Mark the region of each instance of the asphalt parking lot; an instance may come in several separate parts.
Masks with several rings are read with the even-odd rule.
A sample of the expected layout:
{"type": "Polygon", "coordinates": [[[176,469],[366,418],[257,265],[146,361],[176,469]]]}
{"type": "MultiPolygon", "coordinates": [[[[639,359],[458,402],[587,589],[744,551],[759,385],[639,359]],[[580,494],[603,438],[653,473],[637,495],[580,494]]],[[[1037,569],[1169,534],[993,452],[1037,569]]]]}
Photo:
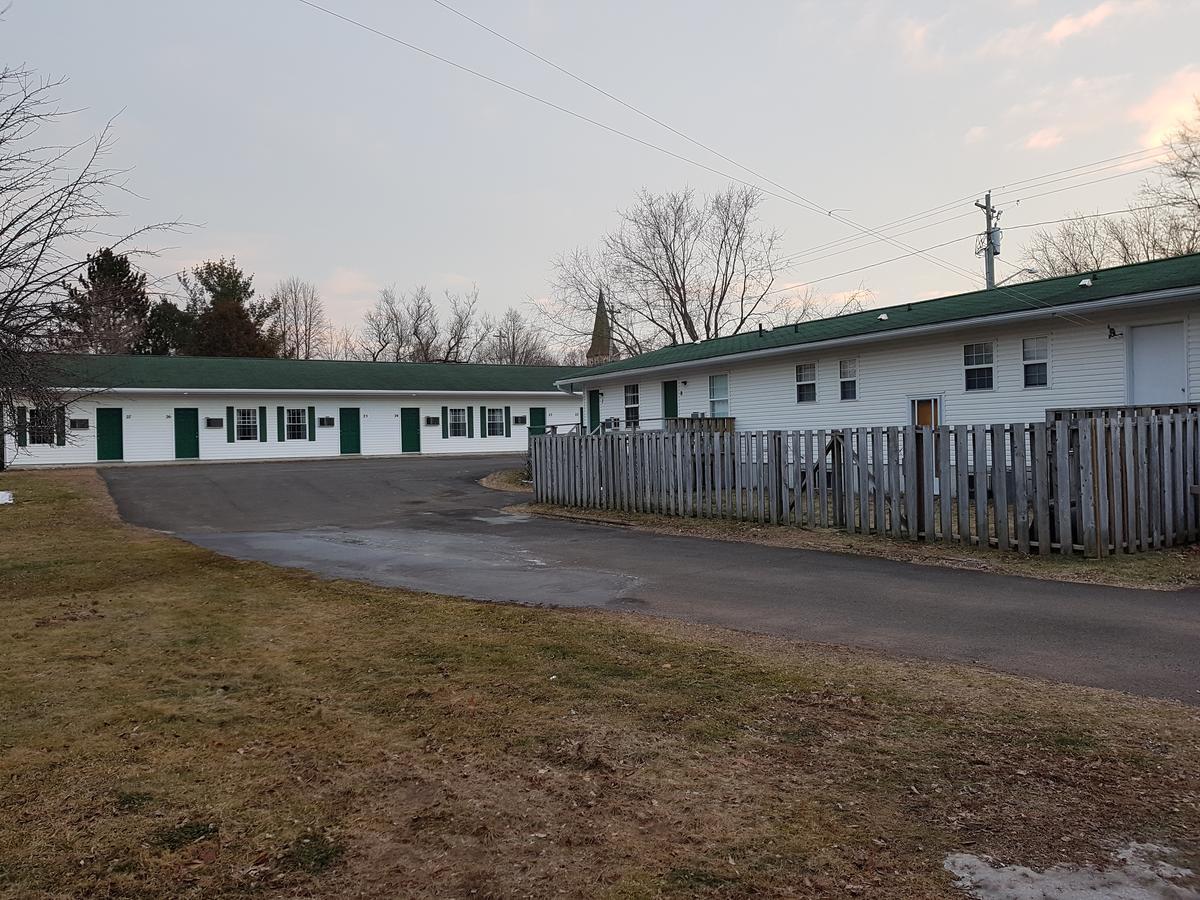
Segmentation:
{"type": "Polygon", "coordinates": [[[1200,704],[1200,591],[1158,592],[1053,582],[921,566],[882,559],[651,534],[623,528],[509,514],[503,508],[526,497],[483,489],[476,481],[491,471],[516,465],[513,457],[332,460],[103,468],[102,472],[122,516],[130,522],[168,532],[230,556],[302,568],[316,573],[487,600],[636,611],[804,640],[843,644],[923,657],[980,664],[994,669],[1200,704]]]}

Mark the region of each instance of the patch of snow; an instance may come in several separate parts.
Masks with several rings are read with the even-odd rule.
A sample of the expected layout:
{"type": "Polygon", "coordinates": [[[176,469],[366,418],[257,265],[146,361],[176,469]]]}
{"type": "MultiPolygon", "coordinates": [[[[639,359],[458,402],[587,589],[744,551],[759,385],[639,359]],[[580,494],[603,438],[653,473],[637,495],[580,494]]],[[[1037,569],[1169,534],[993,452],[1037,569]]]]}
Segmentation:
{"type": "Polygon", "coordinates": [[[1191,870],[1174,865],[1164,859],[1173,852],[1169,848],[1153,844],[1131,843],[1113,854],[1113,867],[1104,869],[1090,867],[1056,866],[1041,872],[1022,866],[1007,866],[995,863],[987,858],[964,853],[950,854],[944,861],[945,868],[956,877],[956,886],[977,900],[1200,900],[1200,892],[1178,883],[1194,874],[1191,870]]]}
{"type": "Polygon", "coordinates": [[[10,491],[0,491],[0,504],[12,504],[14,501],[14,494],[10,491]]]}

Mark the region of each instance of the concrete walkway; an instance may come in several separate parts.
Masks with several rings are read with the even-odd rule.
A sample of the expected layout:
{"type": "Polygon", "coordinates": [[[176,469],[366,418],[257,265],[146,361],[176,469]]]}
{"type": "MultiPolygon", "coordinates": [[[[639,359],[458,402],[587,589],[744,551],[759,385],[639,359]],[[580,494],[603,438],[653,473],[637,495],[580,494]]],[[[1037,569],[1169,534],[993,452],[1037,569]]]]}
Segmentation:
{"type": "Polygon", "coordinates": [[[123,517],[134,523],[167,531],[227,555],[308,569],[318,573],[489,600],[631,610],[792,638],[867,647],[923,657],[976,663],[995,669],[1200,704],[1200,590],[1169,593],[1052,582],[920,566],[882,559],[651,534],[629,529],[505,514],[500,510],[524,497],[491,491],[475,483],[484,474],[516,463],[503,457],[354,460],[143,467],[102,470],[123,517]]]}

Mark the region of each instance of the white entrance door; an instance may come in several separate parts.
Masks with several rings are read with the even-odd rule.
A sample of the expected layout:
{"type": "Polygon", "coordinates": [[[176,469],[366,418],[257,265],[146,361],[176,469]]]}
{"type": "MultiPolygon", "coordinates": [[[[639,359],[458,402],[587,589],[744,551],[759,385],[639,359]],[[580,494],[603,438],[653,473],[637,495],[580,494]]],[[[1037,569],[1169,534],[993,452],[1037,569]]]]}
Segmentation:
{"type": "Polygon", "coordinates": [[[1186,367],[1183,323],[1164,324],[1132,327],[1130,341],[1131,363],[1130,373],[1131,385],[1131,401],[1133,405],[1176,404],[1186,402],[1186,367]]]}

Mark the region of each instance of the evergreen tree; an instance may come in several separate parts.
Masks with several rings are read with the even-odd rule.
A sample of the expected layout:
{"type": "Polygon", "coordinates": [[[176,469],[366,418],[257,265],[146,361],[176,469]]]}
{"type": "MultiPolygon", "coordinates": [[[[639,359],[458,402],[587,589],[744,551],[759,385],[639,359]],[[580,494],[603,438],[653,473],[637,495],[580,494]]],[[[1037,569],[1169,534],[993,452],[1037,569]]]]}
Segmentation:
{"type": "Polygon", "coordinates": [[[189,355],[258,357],[273,357],[278,355],[280,343],[279,336],[269,323],[275,312],[275,305],[269,301],[261,303],[253,302],[252,277],[242,272],[233,259],[208,261],[194,268],[190,275],[181,276],[180,281],[187,296],[187,307],[183,312],[194,317],[194,324],[184,349],[189,355]]]}
{"type": "Polygon", "coordinates": [[[145,332],[150,305],[146,289],[146,274],[136,271],[126,255],[114,253],[110,248],[103,248],[95,254],[89,254],[85,272],[78,277],[78,283],[68,287],[66,300],[54,306],[58,337],[56,342],[60,349],[76,352],[99,354],[125,354],[133,352],[145,332]]]}
{"type": "Polygon", "coordinates": [[[197,316],[167,299],[161,299],[150,309],[142,336],[135,348],[136,353],[151,355],[174,355],[186,352],[191,344],[197,316]]]}

